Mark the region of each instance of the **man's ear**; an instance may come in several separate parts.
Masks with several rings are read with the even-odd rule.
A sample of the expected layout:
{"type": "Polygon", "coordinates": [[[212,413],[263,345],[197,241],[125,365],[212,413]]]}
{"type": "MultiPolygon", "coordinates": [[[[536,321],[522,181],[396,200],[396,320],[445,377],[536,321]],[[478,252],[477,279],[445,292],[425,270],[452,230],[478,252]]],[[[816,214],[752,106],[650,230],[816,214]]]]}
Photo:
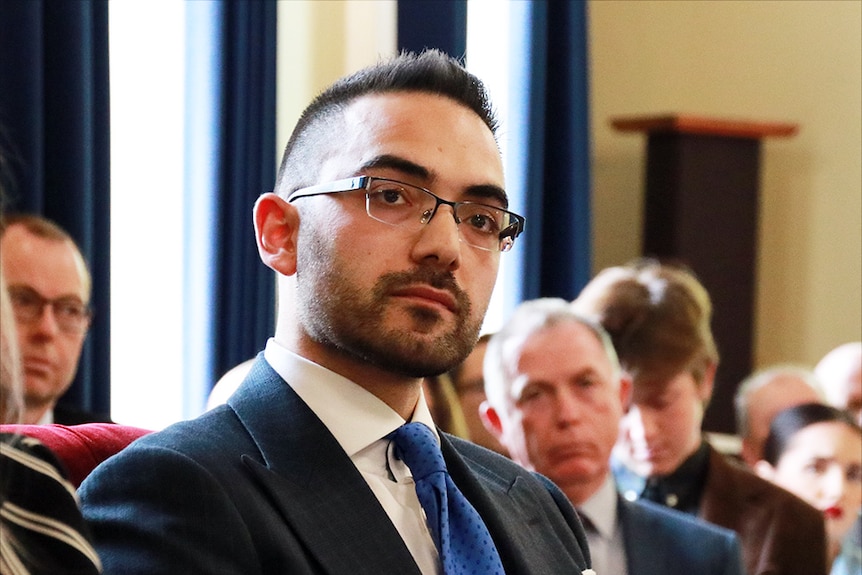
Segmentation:
{"type": "Polygon", "coordinates": [[[765,460],[758,460],[754,465],[753,469],[756,474],[761,477],[768,480],[772,481],[775,476],[775,468],[765,460]]]}
{"type": "Polygon", "coordinates": [[[630,406],[631,398],[632,398],[633,384],[631,376],[623,372],[620,376],[619,388],[620,400],[623,414],[627,413],[630,406]]]}
{"type": "Polygon", "coordinates": [[[256,202],[254,208],[254,225],[259,254],[263,262],[269,267],[285,276],[293,275],[296,271],[297,238],[300,218],[296,208],[276,194],[269,192],[261,195],[256,202]]]}
{"type": "Polygon", "coordinates": [[[479,411],[480,419],[487,430],[500,442],[503,433],[501,420],[499,415],[486,399],[480,404],[479,411]]]}
{"type": "Polygon", "coordinates": [[[699,387],[699,392],[700,398],[704,407],[708,406],[710,400],[713,392],[715,376],[717,367],[716,362],[710,362],[706,367],[701,385],[699,387]]]}

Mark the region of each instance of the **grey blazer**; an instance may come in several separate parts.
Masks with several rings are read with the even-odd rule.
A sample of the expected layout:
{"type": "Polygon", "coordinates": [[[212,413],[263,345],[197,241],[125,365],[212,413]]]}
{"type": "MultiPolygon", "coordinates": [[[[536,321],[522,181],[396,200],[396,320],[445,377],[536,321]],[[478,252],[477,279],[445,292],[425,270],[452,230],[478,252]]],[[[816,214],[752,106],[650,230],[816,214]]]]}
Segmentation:
{"type": "MultiPolygon", "coordinates": [[[[340,575],[420,574],[412,556],[360,473],[319,419],[261,357],[228,403],[188,422],[182,422],[141,439],[98,467],[79,488],[84,516],[91,524],[96,546],[107,574],[315,574],[340,575]]],[[[442,450],[452,478],[485,520],[508,574],[578,574],[590,564],[586,538],[579,520],[564,495],[550,482],[485,449],[441,433],[442,450]]]]}

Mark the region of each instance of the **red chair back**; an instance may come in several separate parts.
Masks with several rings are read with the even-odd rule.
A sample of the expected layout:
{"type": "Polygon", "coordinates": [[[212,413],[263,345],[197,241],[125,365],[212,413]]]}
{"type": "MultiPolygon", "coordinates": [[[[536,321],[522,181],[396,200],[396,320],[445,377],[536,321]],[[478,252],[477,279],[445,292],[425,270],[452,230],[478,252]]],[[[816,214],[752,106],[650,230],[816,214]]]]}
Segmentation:
{"type": "Polygon", "coordinates": [[[152,431],[139,428],[115,424],[101,423],[90,423],[70,426],[56,424],[46,425],[0,425],[0,432],[20,434],[38,439],[55,453],[65,467],[69,481],[77,488],[91,471],[100,463],[123,449],[136,439],[152,431]]]}

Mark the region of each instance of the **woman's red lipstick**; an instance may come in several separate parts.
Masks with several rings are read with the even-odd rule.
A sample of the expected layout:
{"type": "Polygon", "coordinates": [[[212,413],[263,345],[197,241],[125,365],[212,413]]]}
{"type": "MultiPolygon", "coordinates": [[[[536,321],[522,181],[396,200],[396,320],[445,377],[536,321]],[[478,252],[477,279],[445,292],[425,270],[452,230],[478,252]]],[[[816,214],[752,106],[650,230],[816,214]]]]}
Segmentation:
{"type": "Polygon", "coordinates": [[[839,507],[835,506],[831,506],[823,511],[826,518],[833,519],[840,519],[843,515],[843,510],[839,507]]]}

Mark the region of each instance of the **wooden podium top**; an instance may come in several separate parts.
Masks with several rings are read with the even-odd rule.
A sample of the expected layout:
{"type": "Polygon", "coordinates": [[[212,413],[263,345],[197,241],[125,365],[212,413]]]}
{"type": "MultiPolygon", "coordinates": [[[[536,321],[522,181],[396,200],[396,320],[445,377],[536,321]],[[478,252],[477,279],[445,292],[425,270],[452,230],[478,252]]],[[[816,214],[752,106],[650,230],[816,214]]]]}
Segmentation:
{"type": "Polygon", "coordinates": [[[770,122],[756,122],[752,121],[723,119],[689,115],[666,114],[666,115],[623,117],[611,119],[612,126],[619,131],[634,131],[651,133],[664,132],[705,135],[754,139],[758,139],[769,136],[780,137],[787,137],[795,135],[799,129],[798,124],[770,122]]]}

